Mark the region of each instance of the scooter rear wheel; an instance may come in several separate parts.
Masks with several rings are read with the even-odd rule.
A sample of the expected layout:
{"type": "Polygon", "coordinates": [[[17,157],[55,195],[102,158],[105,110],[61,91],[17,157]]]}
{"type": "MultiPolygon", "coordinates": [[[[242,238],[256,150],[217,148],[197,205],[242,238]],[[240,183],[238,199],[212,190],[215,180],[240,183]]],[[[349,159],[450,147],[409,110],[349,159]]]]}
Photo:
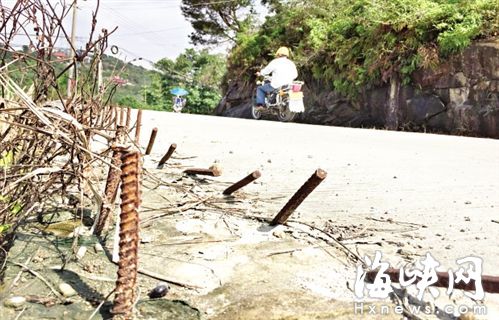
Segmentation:
{"type": "Polygon", "coordinates": [[[290,111],[288,106],[286,103],[286,106],[280,109],[277,114],[278,120],[284,122],[289,122],[293,120],[295,118],[296,114],[295,112],[290,111]]]}

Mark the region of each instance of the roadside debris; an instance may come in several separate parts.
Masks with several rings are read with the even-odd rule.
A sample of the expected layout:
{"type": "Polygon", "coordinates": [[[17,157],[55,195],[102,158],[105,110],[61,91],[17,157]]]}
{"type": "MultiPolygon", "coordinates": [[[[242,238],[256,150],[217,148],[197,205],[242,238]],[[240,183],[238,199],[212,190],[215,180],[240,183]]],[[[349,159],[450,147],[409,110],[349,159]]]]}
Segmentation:
{"type": "Polygon", "coordinates": [[[148,293],[149,298],[154,299],[161,298],[165,296],[167,296],[166,295],[170,289],[167,283],[161,282],[157,284],[157,286],[148,293]]]}

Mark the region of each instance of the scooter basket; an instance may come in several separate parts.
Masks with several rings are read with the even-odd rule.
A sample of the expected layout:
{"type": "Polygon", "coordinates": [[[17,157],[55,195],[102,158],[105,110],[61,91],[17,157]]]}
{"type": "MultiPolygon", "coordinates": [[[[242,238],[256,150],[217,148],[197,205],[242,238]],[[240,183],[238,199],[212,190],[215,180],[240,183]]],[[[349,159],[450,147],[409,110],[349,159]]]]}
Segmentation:
{"type": "Polygon", "coordinates": [[[300,112],[304,112],[303,93],[301,92],[291,92],[289,96],[289,110],[293,112],[299,113],[300,112]]]}

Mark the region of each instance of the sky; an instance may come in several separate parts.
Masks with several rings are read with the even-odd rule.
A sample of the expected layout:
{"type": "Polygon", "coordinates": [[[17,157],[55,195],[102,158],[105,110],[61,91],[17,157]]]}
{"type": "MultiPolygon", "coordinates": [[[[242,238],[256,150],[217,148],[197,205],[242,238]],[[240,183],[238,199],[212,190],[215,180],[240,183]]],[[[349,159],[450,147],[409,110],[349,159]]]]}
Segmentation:
{"type": "MultiPolygon", "coordinates": [[[[180,8],[181,0],[101,0],[97,17],[97,32],[104,28],[110,31],[117,27],[119,28],[109,37],[107,54],[112,55],[109,48],[113,46],[118,46],[118,52],[115,56],[125,61],[130,61],[142,57],[142,65],[146,66],[165,57],[173,59],[187,48],[192,46],[189,40],[189,35],[193,30],[190,24],[183,16],[180,8]]],[[[96,8],[97,0],[77,0],[76,27],[76,47],[84,48],[89,36],[91,24],[92,13],[96,8]]],[[[14,46],[21,46],[27,43],[25,37],[18,36],[15,40],[14,46]]],[[[13,0],[2,0],[1,5],[11,8],[17,2],[13,0]]],[[[71,13],[63,22],[67,31],[71,30],[71,13]]],[[[55,45],[63,48],[68,48],[69,44],[62,37],[55,45]]],[[[54,5],[63,3],[64,0],[47,0],[54,5]]],[[[66,4],[70,4],[72,0],[65,0],[66,4]]]]}
{"type": "MultiPolygon", "coordinates": [[[[155,62],[164,57],[173,59],[187,48],[192,46],[189,42],[188,36],[193,30],[182,14],[180,8],[181,0],[101,0],[97,18],[99,31],[102,27],[111,30],[117,26],[117,30],[109,39],[109,46],[115,45],[119,48],[118,55],[120,59],[127,61],[141,57],[145,61],[155,62]]],[[[83,1],[79,0],[77,16],[77,43],[83,45],[88,35],[92,12],[95,8],[97,1],[93,0],[83,1]]]]}
{"type": "MultiPolygon", "coordinates": [[[[107,54],[112,55],[110,47],[114,46],[118,47],[118,52],[115,57],[128,62],[135,60],[134,64],[138,64],[147,68],[162,58],[174,59],[188,47],[193,47],[189,39],[189,35],[193,30],[189,22],[183,16],[180,8],[181,0],[100,0],[100,4],[97,19],[97,30],[104,28],[110,31],[117,27],[119,28],[109,37],[107,54]]],[[[77,0],[76,29],[76,47],[84,48],[90,32],[92,12],[96,9],[97,0],[77,0]]],[[[1,4],[8,7],[12,7],[16,1],[12,0],[0,0],[1,4]]],[[[74,0],[45,0],[53,4],[64,3],[69,4],[74,0]]],[[[217,53],[227,52],[227,46],[220,46],[211,50],[217,53]]],[[[66,30],[71,30],[71,14],[64,21],[66,30]]],[[[63,38],[55,44],[62,48],[70,47],[63,38]]],[[[261,16],[265,16],[266,12],[262,6],[258,6],[257,10],[261,16]]],[[[25,44],[26,40],[16,39],[18,46],[25,44]]]]}

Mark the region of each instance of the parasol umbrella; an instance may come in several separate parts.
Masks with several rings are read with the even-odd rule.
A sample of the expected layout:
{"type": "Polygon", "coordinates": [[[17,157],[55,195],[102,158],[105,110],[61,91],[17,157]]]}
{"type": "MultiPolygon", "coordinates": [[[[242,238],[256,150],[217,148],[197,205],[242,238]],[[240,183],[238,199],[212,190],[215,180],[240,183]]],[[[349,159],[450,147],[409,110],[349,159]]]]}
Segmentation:
{"type": "Polygon", "coordinates": [[[183,96],[188,94],[188,91],[182,88],[176,87],[170,90],[171,95],[172,94],[178,96],[183,96]]]}

